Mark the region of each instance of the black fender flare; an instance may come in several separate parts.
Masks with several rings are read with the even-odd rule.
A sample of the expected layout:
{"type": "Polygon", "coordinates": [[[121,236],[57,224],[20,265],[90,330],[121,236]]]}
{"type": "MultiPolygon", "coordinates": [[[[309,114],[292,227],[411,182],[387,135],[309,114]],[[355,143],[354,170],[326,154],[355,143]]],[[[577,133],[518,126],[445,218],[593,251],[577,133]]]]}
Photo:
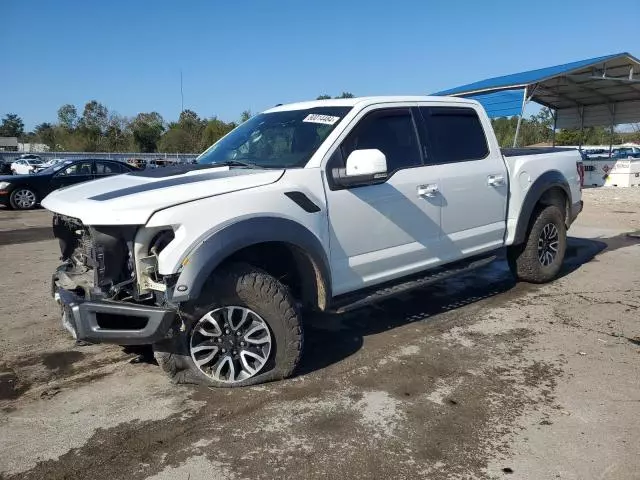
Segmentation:
{"type": "Polygon", "coordinates": [[[184,262],[173,291],[168,292],[168,300],[172,303],[180,303],[196,299],[199,295],[204,284],[218,266],[231,255],[246,247],[267,242],[280,242],[296,247],[310,257],[320,276],[321,286],[329,298],[331,290],[331,281],[328,257],[319,239],[308,229],[295,221],[278,217],[254,217],[240,220],[212,233],[199,242],[196,247],[191,249],[184,262]]]}
{"type": "Polygon", "coordinates": [[[525,242],[532,215],[537,204],[545,193],[552,188],[558,187],[562,189],[566,195],[570,206],[572,205],[572,197],[570,188],[567,180],[563,174],[556,170],[550,170],[538,177],[528,190],[522,205],[516,228],[513,245],[517,245],[525,242]]]}

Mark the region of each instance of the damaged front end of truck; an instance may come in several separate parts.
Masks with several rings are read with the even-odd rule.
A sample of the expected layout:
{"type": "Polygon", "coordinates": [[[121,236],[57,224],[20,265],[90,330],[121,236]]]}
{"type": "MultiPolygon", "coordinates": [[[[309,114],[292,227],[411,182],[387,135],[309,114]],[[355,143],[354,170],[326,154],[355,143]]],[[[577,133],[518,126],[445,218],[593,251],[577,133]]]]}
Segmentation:
{"type": "Polygon", "coordinates": [[[105,226],[86,226],[76,218],[55,214],[53,220],[53,232],[60,245],[62,263],[56,270],[52,279],[52,294],[61,307],[63,325],[77,340],[92,343],[112,343],[122,345],[140,345],[157,343],[171,335],[171,325],[179,317],[177,307],[167,301],[167,291],[173,288],[174,277],[159,275],[157,271],[157,256],[173,238],[173,231],[169,229],[148,229],[133,225],[105,226]]]}

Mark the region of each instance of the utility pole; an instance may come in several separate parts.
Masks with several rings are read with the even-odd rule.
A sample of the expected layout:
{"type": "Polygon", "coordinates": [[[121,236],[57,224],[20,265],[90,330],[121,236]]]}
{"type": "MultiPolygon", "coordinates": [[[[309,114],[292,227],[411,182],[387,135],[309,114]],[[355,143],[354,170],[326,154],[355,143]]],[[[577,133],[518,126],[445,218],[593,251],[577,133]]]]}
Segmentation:
{"type": "Polygon", "coordinates": [[[183,85],[183,78],[182,69],[180,69],[180,83],[181,101],[181,114],[184,110],[184,104],[183,85]]]}

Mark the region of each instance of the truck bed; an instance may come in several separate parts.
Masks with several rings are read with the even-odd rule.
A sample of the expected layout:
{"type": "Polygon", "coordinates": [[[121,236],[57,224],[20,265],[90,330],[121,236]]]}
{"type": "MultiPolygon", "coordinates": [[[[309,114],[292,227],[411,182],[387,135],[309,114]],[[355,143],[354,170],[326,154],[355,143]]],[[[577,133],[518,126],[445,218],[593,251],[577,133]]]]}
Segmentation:
{"type": "Polygon", "coordinates": [[[580,176],[577,164],[583,159],[576,148],[562,148],[546,147],[540,148],[530,147],[528,148],[511,148],[501,149],[509,174],[510,182],[510,196],[507,215],[507,233],[506,244],[510,245],[514,241],[517,224],[531,184],[544,174],[550,172],[557,172],[567,179],[571,192],[571,203],[577,202],[581,199],[580,182],[580,176]]]}
{"type": "Polygon", "coordinates": [[[501,152],[504,157],[523,156],[533,155],[554,153],[565,152],[573,150],[577,150],[575,148],[565,147],[521,147],[517,148],[501,148],[501,152]]]}

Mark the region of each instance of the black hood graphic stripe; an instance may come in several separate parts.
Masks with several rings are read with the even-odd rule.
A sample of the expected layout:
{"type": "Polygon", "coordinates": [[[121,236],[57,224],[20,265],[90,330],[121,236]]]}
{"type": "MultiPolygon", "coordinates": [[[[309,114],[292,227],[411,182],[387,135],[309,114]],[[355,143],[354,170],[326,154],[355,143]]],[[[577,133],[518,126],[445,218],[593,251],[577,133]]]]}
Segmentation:
{"type": "Polygon", "coordinates": [[[177,174],[172,178],[159,181],[146,183],[104,193],[89,198],[90,200],[101,201],[106,201],[112,199],[165,188],[174,186],[232,177],[245,175],[249,175],[263,172],[266,170],[234,169],[218,172],[213,172],[201,175],[190,177],[186,177],[182,176],[183,172],[177,174]]]}

